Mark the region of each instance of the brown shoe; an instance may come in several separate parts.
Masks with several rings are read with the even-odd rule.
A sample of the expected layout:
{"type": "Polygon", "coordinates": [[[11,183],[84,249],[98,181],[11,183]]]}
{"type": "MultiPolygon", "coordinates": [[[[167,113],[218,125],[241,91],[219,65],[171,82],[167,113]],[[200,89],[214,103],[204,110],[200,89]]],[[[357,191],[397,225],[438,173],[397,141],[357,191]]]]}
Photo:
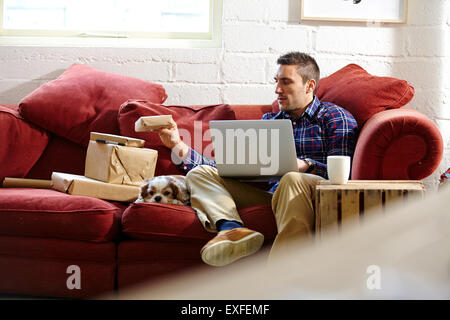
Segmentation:
{"type": "Polygon", "coordinates": [[[223,266],[231,263],[239,259],[257,252],[261,247],[264,241],[264,237],[261,233],[245,228],[235,228],[228,230],[223,230],[221,231],[201,249],[201,256],[203,261],[207,264],[214,266],[223,266]]]}

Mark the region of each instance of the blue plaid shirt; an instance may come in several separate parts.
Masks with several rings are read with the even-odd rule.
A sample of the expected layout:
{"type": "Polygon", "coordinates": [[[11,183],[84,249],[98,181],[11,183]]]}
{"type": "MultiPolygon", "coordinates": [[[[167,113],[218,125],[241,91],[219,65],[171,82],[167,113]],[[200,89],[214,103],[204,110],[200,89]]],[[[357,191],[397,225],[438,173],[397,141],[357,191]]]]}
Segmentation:
{"type": "MultiPolygon", "coordinates": [[[[276,113],[267,113],[263,115],[262,119],[266,120],[271,119],[289,119],[292,121],[297,157],[299,159],[309,158],[316,164],[317,170],[316,174],[327,179],[327,156],[332,155],[344,155],[353,156],[357,138],[357,124],[353,116],[346,110],[334,104],[326,102],[322,102],[315,96],[313,101],[299,118],[293,118],[287,113],[283,111],[276,113]]],[[[215,167],[215,161],[203,156],[194,150],[190,148],[187,156],[181,165],[186,173],[195,167],[202,164],[210,165],[215,167]]],[[[279,180],[275,180],[268,183],[267,190],[273,193],[279,184],[279,180]]]]}

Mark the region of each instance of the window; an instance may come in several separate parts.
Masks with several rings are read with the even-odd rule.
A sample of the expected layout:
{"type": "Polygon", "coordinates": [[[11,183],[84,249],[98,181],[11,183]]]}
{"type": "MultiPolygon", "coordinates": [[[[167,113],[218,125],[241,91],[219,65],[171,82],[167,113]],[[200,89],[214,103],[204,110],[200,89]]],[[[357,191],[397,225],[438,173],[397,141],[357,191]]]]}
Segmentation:
{"type": "Polygon", "coordinates": [[[219,32],[221,19],[222,1],[212,0],[0,0],[0,6],[2,17],[0,24],[0,35],[12,37],[57,37],[86,38],[169,39],[187,39],[212,40],[219,32]]]}

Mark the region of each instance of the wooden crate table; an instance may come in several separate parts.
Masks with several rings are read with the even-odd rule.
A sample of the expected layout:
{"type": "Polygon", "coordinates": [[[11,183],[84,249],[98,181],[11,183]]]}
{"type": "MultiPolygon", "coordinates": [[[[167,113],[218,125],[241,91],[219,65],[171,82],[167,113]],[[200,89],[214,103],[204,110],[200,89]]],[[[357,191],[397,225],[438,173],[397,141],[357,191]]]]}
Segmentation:
{"type": "Polygon", "coordinates": [[[315,202],[316,220],[315,235],[319,235],[324,228],[342,230],[351,222],[363,218],[365,214],[375,215],[384,213],[389,206],[400,201],[405,201],[417,196],[423,197],[425,190],[422,181],[402,180],[349,180],[347,184],[339,185],[332,185],[327,179],[319,183],[316,188],[316,198],[315,202]]]}

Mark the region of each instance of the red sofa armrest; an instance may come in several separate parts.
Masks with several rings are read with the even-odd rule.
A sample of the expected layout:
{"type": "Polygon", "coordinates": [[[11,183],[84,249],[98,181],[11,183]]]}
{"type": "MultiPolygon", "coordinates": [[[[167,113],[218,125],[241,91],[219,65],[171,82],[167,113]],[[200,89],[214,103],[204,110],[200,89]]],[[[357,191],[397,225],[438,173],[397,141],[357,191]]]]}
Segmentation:
{"type": "Polygon", "coordinates": [[[369,119],[361,130],[356,147],[352,167],[352,179],[373,180],[420,180],[430,175],[436,170],[442,159],[443,153],[443,139],[437,127],[430,119],[420,112],[407,108],[400,108],[379,112],[369,119]]]}
{"type": "Polygon", "coordinates": [[[0,105],[0,126],[1,130],[0,139],[0,187],[4,177],[14,177],[23,178],[37,161],[48,144],[49,138],[48,133],[44,130],[37,127],[25,121],[19,114],[16,105],[0,105]]]}

